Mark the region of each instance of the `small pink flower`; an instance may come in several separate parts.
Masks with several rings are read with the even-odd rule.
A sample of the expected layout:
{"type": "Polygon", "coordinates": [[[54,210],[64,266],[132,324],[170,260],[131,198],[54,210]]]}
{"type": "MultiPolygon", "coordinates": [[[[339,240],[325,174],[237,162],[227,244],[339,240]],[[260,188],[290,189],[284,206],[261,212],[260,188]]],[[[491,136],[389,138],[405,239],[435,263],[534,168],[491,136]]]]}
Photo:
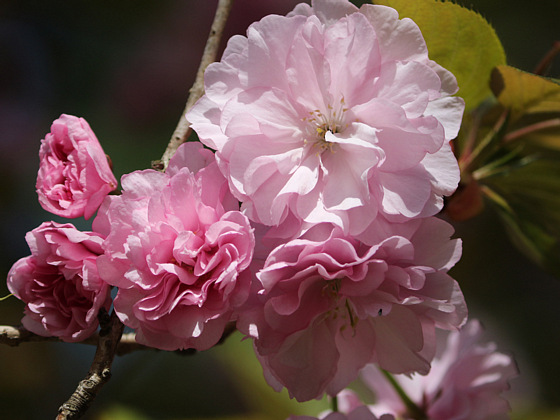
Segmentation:
{"type": "Polygon", "coordinates": [[[108,197],[94,221],[94,230],[108,234],[105,243],[106,254],[98,259],[99,270],[104,280],[119,288],[114,304],[115,310],[125,325],[137,329],[137,340],[144,344],[166,350],[193,348],[200,350],[209,348],[219,341],[227,324],[235,320],[235,309],[246,301],[251,284],[251,276],[246,270],[252,258],[254,245],[253,231],[247,218],[238,211],[239,204],[229,192],[226,181],[218,169],[211,151],[202,148],[201,143],[188,143],[181,146],[171,161],[166,173],[151,170],[137,171],[122,177],[123,195],[108,197]]]}
{"type": "Polygon", "coordinates": [[[186,116],[204,144],[216,150],[216,159],[234,194],[242,203],[242,208],[251,220],[270,226],[296,222],[306,225],[328,222],[341,226],[346,234],[357,235],[364,231],[379,214],[392,221],[402,222],[412,218],[434,215],[443,207],[443,196],[450,195],[456,188],[459,178],[458,166],[449,144],[459,130],[464,106],[461,98],[451,96],[458,88],[453,75],[429,59],[425,42],[417,25],[409,19],[399,19],[396,10],[387,7],[368,4],[359,9],[346,0],[315,0],[312,7],[301,4],[287,17],[271,15],[250,26],[245,37],[239,35],[231,38],[220,62],[209,65],[205,75],[205,95],[186,116]]]}
{"type": "Polygon", "coordinates": [[[343,234],[340,228],[323,224],[310,229],[303,238],[292,240],[273,249],[257,276],[261,284],[258,293],[251,297],[238,325],[241,331],[254,338],[255,349],[263,367],[266,379],[276,390],[286,387],[290,395],[301,401],[320,397],[325,391],[333,397],[358,376],[358,371],[368,363],[374,362],[394,373],[428,372],[435,349],[435,328],[458,328],[466,319],[466,306],[458,284],[446,273],[460,257],[461,248],[459,240],[449,240],[453,230],[445,221],[433,218],[386,225],[391,233],[371,247],[343,234]]]}
{"type": "Polygon", "coordinates": [[[394,420],[393,416],[388,414],[377,417],[371,412],[367,406],[363,405],[359,407],[348,413],[338,412],[330,412],[326,414],[319,417],[303,416],[291,416],[286,420],[394,420]]]}
{"type": "Polygon", "coordinates": [[[26,239],[31,251],[31,256],[23,258],[16,262],[9,272],[7,282],[10,292],[26,303],[25,316],[22,320],[24,327],[36,334],[43,336],[56,336],[67,342],[78,342],[90,336],[98,327],[98,313],[101,308],[109,310],[111,303],[109,286],[99,278],[95,260],[103,253],[102,245],[103,239],[98,233],[78,231],[72,224],[60,224],[53,222],[46,222],[27,234],[26,239]]]}
{"type": "Polygon", "coordinates": [[[338,401],[338,412],[327,411],[318,417],[304,416],[291,416],[286,420],[395,420],[392,414],[384,414],[378,417],[371,411],[369,407],[362,403],[357,395],[353,391],[346,389],[340,392],[337,397],[338,401]]]}
{"type": "MultiPolygon", "coordinates": [[[[395,379],[411,399],[432,420],[488,420],[508,419],[509,403],[501,396],[509,387],[509,381],[519,374],[513,357],[497,351],[495,343],[480,344],[482,329],[478,321],[472,319],[461,330],[449,333],[447,340],[441,342],[429,373],[424,376],[415,376],[396,375],[395,379]]],[[[399,417],[407,418],[406,407],[392,386],[375,366],[369,365],[362,372],[363,381],[377,394],[378,402],[370,408],[376,413],[389,412],[399,417]]]]}
{"type": "Polygon", "coordinates": [[[88,124],[83,118],[63,114],[51,125],[51,132],[42,140],[39,154],[40,162],[36,186],[40,204],[46,210],[56,215],[69,218],[74,218],[82,216],[88,219],[94,214],[107,194],[116,189],[117,182],[112,172],[105,154],[95,135],[88,124]]]}

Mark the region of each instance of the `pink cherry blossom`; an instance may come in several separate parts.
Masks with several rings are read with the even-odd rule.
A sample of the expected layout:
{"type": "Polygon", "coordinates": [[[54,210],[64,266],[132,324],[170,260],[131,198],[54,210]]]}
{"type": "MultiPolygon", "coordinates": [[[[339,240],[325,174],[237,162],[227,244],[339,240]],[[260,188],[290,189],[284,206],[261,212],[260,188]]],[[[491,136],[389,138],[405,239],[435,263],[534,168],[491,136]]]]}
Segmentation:
{"type": "Polygon", "coordinates": [[[337,395],[338,403],[338,412],[327,411],[318,417],[304,416],[291,416],[286,420],[395,420],[394,416],[390,414],[384,414],[377,417],[368,406],[366,406],[354,392],[346,388],[337,395]]]}
{"type": "Polygon", "coordinates": [[[109,286],[99,278],[95,260],[103,253],[102,245],[103,239],[98,233],[78,231],[72,224],[61,224],[53,222],[46,222],[27,234],[26,239],[31,251],[31,256],[20,259],[12,267],[8,275],[7,284],[11,293],[26,303],[25,315],[22,321],[25,328],[34,333],[43,336],[56,336],[67,342],[78,342],[90,336],[98,327],[98,314],[101,309],[109,310],[111,303],[109,286]]]}
{"type": "Polygon", "coordinates": [[[388,7],[366,4],[360,10],[346,0],[315,0],[312,7],[301,3],[288,17],[271,15],[250,26],[246,36],[231,37],[221,62],[210,65],[205,74],[205,94],[186,116],[204,144],[216,150],[217,161],[233,193],[242,203],[242,208],[251,220],[274,227],[287,220],[305,225],[328,222],[341,226],[346,234],[357,235],[364,231],[379,214],[390,220],[399,222],[435,214],[442,208],[442,197],[453,192],[459,180],[458,166],[448,142],[458,133],[464,106],[462,99],[450,96],[457,91],[456,80],[452,74],[429,59],[425,42],[417,25],[409,19],[399,19],[396,11],[388,7]]]}
{"type": "Polygon", "coordinates": [[[343,234],[340,228],[322,224],[310,229],[302,238],[289,241],[273,250],[257,275],[261,285],[258,293],[251,297],[238,325],[241,331],[254,338],[255,349],[269,384],[278,390],[285,387],[299,402],[319,397],[325,392],[333,397],[358,376],[359,370],[372,361],[393,373],[428,372],[435,349],[435,328],[458,328],[466,319],[466,306],[458,284],[446,273],[458,259],[461,251],[460,241],[449,239],[454,230],[444,221],[434,218],[425,218],[388,226],[393,232],[371,247],[343,234]]]}
{"type": "MultiPolygon", "coordinates": [[[[482,332],[480,323],[473,319],[460,330],[449,333],[446,341],[442,341],[439,347],[430,372],[424,376],[415,375],[411,377],[403,375],[395,375],[395,379],[411,399],[432,420],[468,420],[472,419],[489,420],[508,419],[509,405],[501,394],[509,388],[509,381],[518,375],[518,370],[512,357],[498,351],[495,343],[480,343],[482,332]]],[[[381,372],[375,366],[369,365],[361,373],[366,384],[374,391],[379,401],[371,408],[375,413],[389,412],[399,417],[407,418],[405,405],[381,372]]]]}
{"type": "Polygon", "coordinates": [[[112,172],[105,154],[94,133],[87,122],[82,118],[63,114],[51,125],[51,132],[42,140],[39,154],[40,162],[36,186],[40,204],[46,210],[56,215],[69,218],[74,218],[82,216],[88,219],[94,214],[107,194],[116,189],[117,182],[112,172]]]}
{"type": "Polygon", "coordinates": [[[359,407],[348,413],[338,412],[330,412],[326,414],[319,417],[303,416],[291,416],[286,420],[394,420],[393,416],[389,414],[383,415],[379,417],[375,416],[369,409],[367,406],[363,405],[359,407]]]}
{"type": "Polygon", "coordinates": [[[125,325],[137,329],[137,342],[166,350],[193,348],[200,350],[207,349],[219,341],[227,324],[235,320],[235,309],[247,299],[252,278],[246,269],[251,261],[254,245],[253,233],[247,218],[238,211],[240,205],[229,192],[226,181],[218,169],[211,152],[202,148],[201,143],[188,143],[181,146],[171,161],[166,173],[151,170],[137,171],[122,177],[123,195],[109,197],[101,208],[94,222],[94,229],[108,235],[104,245],[107,253],[98,259],[99,272],[107,282],[119,288],[114,303],[115,310],[125,325]]]}

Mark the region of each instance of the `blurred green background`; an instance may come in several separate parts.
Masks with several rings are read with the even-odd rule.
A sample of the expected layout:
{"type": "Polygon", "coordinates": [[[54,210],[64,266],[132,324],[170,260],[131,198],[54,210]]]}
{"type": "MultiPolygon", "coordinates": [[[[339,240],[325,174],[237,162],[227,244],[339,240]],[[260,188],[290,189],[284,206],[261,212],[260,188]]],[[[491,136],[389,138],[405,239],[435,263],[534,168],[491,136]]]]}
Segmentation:
{"type": "MultiPolygon", "coordinates": [[[[0,275],[4,278],[14,261],[29,254],[24,234],[52,216],[40,208],[34,191],[40,139],[49,131],[51,122],[64,112],[86,118],[113,161],[116,177],[128,172],[149,167],[151,160],[160,158],[182,112],[204,46],[217,0],[108,1],[3,0],[0,5],[0,153],[4,161],[0,168],[0,247],[0,275]]],[[[464,255],[452,274],[461,283],[472,317],[480,318],[501,350],[515,354],[522,372],[509,393],[517,419],[536,408],[560,410],[560,281],[539,270],[509,244],[496,216],[487,210],[480,218],[455,224],[457,235],[463,239],[464,255]]],[[[141,352],[116,359],[113,378],[103,390],[85,418],[93,419],[169,419],[223,417],[284,419],[289,411],[302,410],[317,414],[321,402],[300,406],[267,389],[249,344],[235,334],[225,345],[191,357],[161,352],[141,352]]],[[[86,346],[57,343],[25,343],[18,348],[0,347],[0,417],[8,419],[53,419],[59,405],[64,402],[87,371],[95,349],[86,346]]],[[[560,1],[556,0],[520,1],[476,0],[462,2],[480,13],[493,24],[504,45],[510,65],[531,71],[559,36],[560,1]]],[[[299,2],[292,0],[236,0],[226,30],[225,40],[235,33],[244,33],[249,24],[270,13],[285,14],[299,2]]],[[[0,303],[0,324],[17,325],[22,317],[23,304],[13,297],[0,303]]],[[[0,283],[0,297],[9,294],[4,282],[0,283]]],[[[550,75],[560,77],[558,59],[550,75]]],[[[74,221],[79,228],[89,229],[89,222],[74,221]]]]}

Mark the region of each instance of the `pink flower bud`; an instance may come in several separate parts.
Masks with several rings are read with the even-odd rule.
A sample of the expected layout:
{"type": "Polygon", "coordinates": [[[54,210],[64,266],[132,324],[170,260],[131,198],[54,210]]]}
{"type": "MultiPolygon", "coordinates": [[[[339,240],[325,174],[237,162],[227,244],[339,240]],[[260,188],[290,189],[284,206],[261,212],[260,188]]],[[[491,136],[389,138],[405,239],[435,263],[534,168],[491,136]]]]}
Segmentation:
{"type": "Polygon", "coordinates": [[[107,194],[116,189],[117,182],[112,172],[105,154],[95,135],[88,124],[83,118],[63,114],[51,125],[51,132],[42,140],[39,154],[40,162],[36,186],[40,204],[46,210],[56,215],[69,218],[74,218],[82,216],[88,219],[94,214],[107,194]]]}

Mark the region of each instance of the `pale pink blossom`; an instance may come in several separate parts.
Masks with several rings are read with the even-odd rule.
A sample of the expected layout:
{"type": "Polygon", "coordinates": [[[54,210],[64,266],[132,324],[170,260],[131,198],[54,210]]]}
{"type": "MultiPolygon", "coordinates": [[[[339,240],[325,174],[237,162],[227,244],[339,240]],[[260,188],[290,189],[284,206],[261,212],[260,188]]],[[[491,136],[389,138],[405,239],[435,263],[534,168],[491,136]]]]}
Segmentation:
{"type": "Polygon", "coordinates": [[[242,208],[251,220],[274,227],[287,220],[302,224],[301,233],[315,223],[328,222],[341,226],[346,234],[357,235],[364,231],[379,214],[390,220],[399,222],[435,214],[442,208],[443,197],[455,191],[459,178],[459,169],[448,142],[458,133],[464,106],[462,99],[452,96],[457,90],[456,80],[452,74],[429,59],[425,42],[417,25],[409,19],[399,19],[396,10],[387,7],[368,4],[359,9],[346,0],[315,0],[312,7],[301,4],[288,16],[271,15],[250,26],[246,35],[231,38],[220,62],[209,65],[205,75],[205,94],[186,116],[204,144],[216,150],[217,161],[233,193],[242,203],[242,208]]]}
{"type": "Polygon", "coordinates": [[[382,415],[378,417],[371,412],[367,406],[362,405],[347,413],[340,411],[342,412],[329,412],[319,417],[305,416],[291,416],[286,420],[394,420],[394,418],[391,414],[382,415]]]}
{"type": "Polygon", "coordinates": [[[151,170],[137,171],[122,177],[123,195],[109,197],[101,208],[94,222],[94,229],[106,234],[105,255],[99,258],[98,266],[102,278],[119,289],[114,302],[115,311],[124,324],[137,330],[137,342],[166,350],[193,348],[200,350],[207,349],[219,341],[227,324],[235,320],[235,309],[247,299],[252,278],[246,269],[251,261],[254,244],[253,231],[246,216],[239,212],[239,203],[231,195],[210,151],[203,149],[201,143],[188,143],[181,146],[171,161],[166,173],[151,170]]]}
{"type": "Polygon", "coordinates": [[[51,125],[51,132],[42,140],[39,154],[40,162],[36,185],[40,204],[46,210],[56,215],[69,218],[74,218],[84,216],[87,220],[94,214],[107,194],[116,189],[117,183],[104,152],[89,124],[84,119],[69,115],[63,114],[51,125]]]}
{"type": "Polygon", "coordinates": [[[435,328],[458,328],[466,319],[466,306],[458,284],[446,273],[458,259],[461,251],[460,241],[449,239],[454,230],[444,221],[434,218],[425,218],[386,226],[392,233],[371,247],[343,234],[340,228],[325,224],[315,226],[300,239],[291,240],[273,250],[257,275],[261,288],[250,300],[238,324],[241,331],[254,338],[255,349],[269,384],[278,390],[285,387],[299,402],[319,397],[324,393],[334,396],[358,376],[359,370],[372,361],[394,373],[428,372],[435,349],[435,328]]]}
{"type": "MultiPolygon", "coordinates": [[[[449,334],[446,340],[441,342],[429,373],[425,376],[415,375],[411,377],[396,374],[394,378],[409,397],[431,420],[491,420],[508,419],[509,404],[502,395],[509,387],[509,381],[519,374],[513,357],[497,351],[495,342],[481,343],[482,328],[478,321],[472,320],[459,331],[454,331],[449,334]]],[[[377,367],[369,365],[362,372],[363,381],[377,394],[378,402],[371,408],[375,413],[388,412],[400,417],[408,418],[406,407],[394,389],[377,367]]]]}
{"type": "Polygon", "coordinates": [[[330,410],[320,414],[319,417],[303,416],[291,416],[286,420],[395,420],[394,416],[391,414],[385,414],[376,416],[371,410],[371,409],[362,402],[356,393],[348,389],[345,389],[337,395],[338,405],[338,412],[333,412],[330,410]]]}
{"type": "Polygon", "coordinates": [[[32,255],[21,259],[14,264],[8,274],[7,284],[10,292],[26,304],[24,317],[21,321],[27,330],[42,336],[56,336],[67,342],[78,342],[90,336],[98,327],[98,314],[101,309],[109,310],[111,304],[110,287],[99,278],[95,260],[103,253],[102,245],[103,239],[98,233],[78,231],[72,224],[61,224],[47,221],[27,234],[26,239],[32,255]]]}

